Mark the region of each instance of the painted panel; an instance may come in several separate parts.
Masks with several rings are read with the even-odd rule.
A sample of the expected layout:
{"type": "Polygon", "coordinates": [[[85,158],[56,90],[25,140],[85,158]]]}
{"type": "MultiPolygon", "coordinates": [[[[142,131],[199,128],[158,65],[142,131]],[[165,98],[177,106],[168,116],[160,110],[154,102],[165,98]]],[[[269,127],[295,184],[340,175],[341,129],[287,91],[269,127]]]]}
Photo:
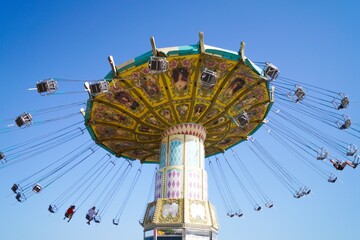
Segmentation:
{"type": "Polygon", "coordinates": [[[166,174],[166,196],[163,197],[167,198],[182,198],[183,196],[183,169],[177,168],[170,168],[172,169],[167,169],[166,174]]]}
{"type": "Polygon", "coordinates": [[[204,142],[201,140],[199,144],[200,146],[199,145],[200,162],[200,166],[203,170],[205,167],[205,153],[204,142]]]}
{"type": "Polygon", "coordinates": [[[162,171],[158,171],[156,174],[155,192],[155,200],[159,198],[162,198],[163,188],[163,173],[162,171]]]}
{"type": "Polygon", "coordinates": [[[189,200],[190,199],[202,200],[203,195],[202,190],[203,185],[202,182],[202,169],[198,168],[194,169],[191,169],[187,168],[186,175],[186,196],[189,200]]]}
{"type": "Polygon", "coordinates": [[[161,155],[160,159],[159,168],[162,168],[166,166],[167,150],[167,145],[166,143],[162,143],[161,146],[161,155]]]}
{"type": "Polygon", "coordinates": [[[183,199],[162,199],[160,200],[159,200],[157,205],[155,217],[156,218],[155,222],[160,224],[167,223],[171,223],[175,224],[184,222],[183,215],[183,199]]]}
{"type": "Polygon", "coordinates": [[[189,166],[199,167],[199,147],[198,138],[196,137],[191,136],[187,136],[186,139],[185,149],[185,153],[186,165],[189,166]]]}
{"type": "Polygon", "coordinates": [[[208,178],[206,170],[205,172],[204,170],[202,175],[203,179],[203,200],[206,201],[208,200],[208,178]]]}
{"type": "Polygon", "coordinates": [[[176,166],[183,165],[183,141],[181,140],[173,140],[171,141],[170,142],[170,152],[169,165],[172,166],[176,166]]]}

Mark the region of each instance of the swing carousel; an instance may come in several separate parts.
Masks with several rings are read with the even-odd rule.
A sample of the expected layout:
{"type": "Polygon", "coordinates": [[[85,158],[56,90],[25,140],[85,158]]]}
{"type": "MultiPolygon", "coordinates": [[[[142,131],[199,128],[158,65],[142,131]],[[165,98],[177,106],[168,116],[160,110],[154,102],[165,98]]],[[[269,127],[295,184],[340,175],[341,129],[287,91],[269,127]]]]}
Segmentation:
{"type": "MultiPolygon", "coordinates": [[[[117,66],[110,55],[108,59],[112,70],[102,80],[81,81],[88,96],[86,100],[62,105],[54,108],[22,113],[13,119],[15,123],[4,129],[0,129],[0,134],[12,131],[14,126],[22,130],[46,123],[79,116],[78,109],[85,104],[86,108],[81,108],[81,120],[51,133],[0,150],[0,170],[42,154],[45,149],[52,149],[82,137],[87,130],[93,140],[83,140],[83,144],[29,176],[15,183],[11,189],[19,203],[43,191],[86,161],[91,168],[47,207],[50,213],[55,213],[68,201],[78,209],[99,189],[103,189],[95,201],[98,211],[94,221],[99,223],[120,190],[127,185],[128,191],[113,221],[117,225],[141,173],[141,165],[155,163],[156,167],[149,195],[153,192],[154,198],[149,198],[140,223],[144,230],[144,239],[217,239],[219,225],[216,210],[208,198],[208,176],[205,167],[207,162],[229,217],[244,216],[234,192],[234,185],[238,186],[255,211],[260,211],[262,203],[267,208],[273,208],[273,203],[248,168],[251,161],[243,161],[234,147],[243,141],[253,155],[252,160],[256,159],[278,179],[295,199],[310,195],[311,189],[304,184],[278,159],[254,137],[254,132],[263,131],[293,156],[329,183],[336,183],[337,177],[332,170],[343,170],[345,166],[356,168],[360,160],[357,147],[352,141],[359,139],[360,125],[354,122],[344,113],[350,103],[349,97],[345,94],[279,76],[279,69],[270,62],[252,62],[245,55],[245,44],[241,42],[239,51],[235,52],[204,44],[203,33],[199,33],[199,43],[192,45],[163,48],[157,48],[154,38],[150,37],[151,51],[117,66]],[[38,116],[72,108],[77,110],[61,117],[40,121],[38,116]],[[332,135],[321,127],[314,127],[315,121],[341,132],[347,136],[347,140],[341,140],[341,134],[332,135]],[[131,183],[125,184],[136,159],[141,163],[131,183]],[[94,165],[90,166],[89,159],[94,159],[94,165]],[[104,155],[95,157],[103,149],[104,155]]],[[[58,91],[60,81],[77,81],[51,78],[37,83],[34,89],[42,96],[65,94],[58,91]]]]}
{"type": "Polygon", "coordinates": [[[261,126],[272,105],[273,95],[268,82],[275,79],[279,73],[274,65],[267,63],[265,69],[261,69],[244,56],[244,43],[238,52],[229,51],[204,44],[202,32],[198,44],[180,47],[156,48],[154,38],[150,38],[153,50],[123,64],[116,66],[112,57],[108,57],[112,70],[104,80],[85,84],[90,96],[84,113],[86,127],[97,144],[118,157],[122,157],[133,160],[138,159],[143,163],[155,163],[160,165],[156,174],[155,199],[148,204],[142,224],[145,232],[144,239],[160,238],[173,239],[190,239],[198,237],[215,239],[219,227],[215,207],[208,201],[207,184],[207,173],[204,168],[204,158],[221,153],[245,140],[261,126]]]}

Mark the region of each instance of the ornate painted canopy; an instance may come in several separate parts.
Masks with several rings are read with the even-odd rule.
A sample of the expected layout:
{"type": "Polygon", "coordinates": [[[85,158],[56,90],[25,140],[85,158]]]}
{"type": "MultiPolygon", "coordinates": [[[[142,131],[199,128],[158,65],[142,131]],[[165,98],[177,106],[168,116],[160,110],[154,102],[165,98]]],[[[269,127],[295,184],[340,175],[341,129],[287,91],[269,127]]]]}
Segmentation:
{"type": "Polygon", "coordinates": [[[205,45],[200,40],[199,44],[185,46],[155,49],[116,67],[104,78],[109,84],[109,90],[90,97],[88,101],[85,117],[87,128],[95,142],[117,156],[132,159],[138,159],[146,163],[158,163],[160,154],[160,145],[163,132],[173,125],[196,123],[202,125],[206,130],[205,155],[208,156],[220,153],[246,139],[260,127],[271,106],[269,85],[267,79],[262,76],[262,70],[245,57],[242,48],[239,53],[205,45]],[[155,55],[167,60],[167,71],[160,73],[154,73],[149,70],[149,59],[155,55]],[[215,81],[209,84],[200,77],[205,70],[215,73],[217,77],[215,81]],[[245,124],[239,122],[245,114],[249,121],[245,124]]]}

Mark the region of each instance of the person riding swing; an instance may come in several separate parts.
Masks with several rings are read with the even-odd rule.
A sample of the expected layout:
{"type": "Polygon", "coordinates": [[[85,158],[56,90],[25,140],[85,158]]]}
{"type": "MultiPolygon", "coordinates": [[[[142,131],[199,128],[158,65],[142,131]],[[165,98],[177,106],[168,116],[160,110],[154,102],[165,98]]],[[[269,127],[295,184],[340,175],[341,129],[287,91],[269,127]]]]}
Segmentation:
{"type": "Polygon", "coordinates": [[[75,212],[75,205],[71,205],[67,210],[65,213],[64,220],[67,218],[68,218],[68,223],[72,218],[72,217],[75,212]]]}
{"type": "Polygon", "coordinates": [[[346,166],[347,165],[348,165],[355,169],[357,166],[358,165],[352,162],[347,160],[347,161],[342,162],[339,160],[330,159],[330,161],[337,170],[342,171],[346,166]]]}
{"type": "Polygon", "coordinates": [[[86,216],[87,221],[88,219],[87,224],[90,225],[90,222],[95,218],[93,217],[97,215],[97,212],[95,212],[96,207],[95,206],[90,209],[88,211],[86,215],[86,216]]]}

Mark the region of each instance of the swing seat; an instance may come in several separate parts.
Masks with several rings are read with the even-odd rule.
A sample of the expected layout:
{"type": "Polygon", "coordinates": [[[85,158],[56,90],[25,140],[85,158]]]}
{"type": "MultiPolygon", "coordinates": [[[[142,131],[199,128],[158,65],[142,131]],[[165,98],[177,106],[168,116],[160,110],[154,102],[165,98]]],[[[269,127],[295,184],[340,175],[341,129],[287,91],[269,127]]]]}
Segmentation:
{"type": "Polygon", "coordinates": [[[234,217],[235,214],[233,212],[229,212],[228,211],[227,216],[232,217],[234,217]]]}
{"type": "Polygon", "coordinates": [[[348,116],[343,115],[342,116],[344,120],[343,122],[340,120],[339,119],[336,123],[339,128],[340,129],[342,130],[347,129],[351,126],[351,122],[350,118],[346,117],[348,116]]]}
{"type": "Polygon", "coordinates": [[[101,217],[99,216],[95,216],[94,218],[94,222],[99,223],[101,222],[101,217]]]}
{"type": "Polygon", "coordinates": [[[334,106],[334,108],[338,110],[345,109],[347,108],[350,102],[348,96],[342,93],[339,93],[339,94],[341,98],[340,103],[337,98],[334,98],[334,100],[332,102],[334,106]]]}
{"type": "Polygon", "coordinates": [[[19,191],[16,191],[19,189],[19,185],[18,184],[14,184],[11,188],[11,189],[15,194],[19,191]]]}
{"type": "Polygon", "coordinates": [[[15,122],[18,127],[26,127],[31,125],[32,121],[32,117],[29,113],[25,113],[19,116],[15,119],[15,122]]]}
{"type": "Polygon", "coordinates": [[[275,80],[278,76],[280,72],[277,67],[272,64],[273,63],[265,62],[265,66],[263,72],[265,77],[270,81],[271,81],[275,80]]]}
{"type": "Polygon", "coordinates": [[[58,210],[59,209],[55,206],[57,205],[49,205],[48,210],[50,213],[56,213],[58,210]]]}
{"type": "Polygon", "coordinates": [[[354,157],[354,161],[352,162],[354,165],[358,165],[360,162],[360,156],[358,155],[357,155],[354,157]]]}
{"type": "Polygon", "coordinates": [[[33,190],[32,188],[33,192],[38,193],[42,190],[42,188],[40,184],[36,184],[33,188],[33,190]]]}
{"type": "Polygon", "coordinates": [[[0,162],[3,164],[5,164],[7,161],[5,157],[5,154],[2,152],[0,152],[0,162]]]}
{"type": "Polygon", "coordinates": [[[239,127],[244,127],[249,124],[250,119],[249,118],[248,114],[244,111],[243,112],[235,117],[235,120],[239,127]]]}
{"type": "Polygon", "coordinates": [[[273,206],[273,202],[268,202],[264,205],[268,208],[272,208],[273,206]]]}
{"type": "Polygon", "coordinates": [[[89,222],[90,221],[93,219],[88,215],[86,213],[86,218],[89,222]]]}
{"type": "Polygon", "coordinates": [[[262,208],[258,205],[254,207],[255,212],[256,211],[260,211],[261,209],[262,208]]]}
{"type": "Polygon", "coordinates": [[[295,96],[297,97],[296,102],[299,102],[303,100],[305,96],[305,92],[301,89],[303,88],[298,87],[295,91],[295,96]]]}
{"type": "Polygon", "coordinates": [[[360,160],[360,156],[358,155],[357,154],[354,158],[354,159],[352,162],[354,170],[359,164],[360,160]]]}
{"type": "Polygon", "coordinates": [[[148,63],[148,68],[151,74],[152,73],[161,73],[167,71],[168,63],[166,59],[167,58],[162,57],[158,57],[152,56],[148,63]]]}
{"type": "Polygon", "coordinates": [[[216,72],[210,70],[206,68],[205,68],[203,72],[201,74],[200,80],[202,85],[209,88],[210,87],[214,86],[216,83],[217,76],[216,72]]]}
{"type": "Polygon", "coordinates": [[[113,223],[114,225],[118,225],[120,220],[118,219],[113,219],[113,223]]]}
{"type": "Polygon", "coordinates": [[[95,83],[90,83],[90,85],[89,86],[91,95],[95,96],[96,95],[101,93],[108,92],[109,90],[109,83],[105,80],[101,81],[99,81],[95,83]]]}
{"type": "Polygon", "coordinates": [[[351,121],[352,120],[348,119],[342,124],[344,125],[341,125],[340,129],[348,129],[351,125],[351,121]]]}
{"type": "Polygon", "coordinates": [[[347,96],[344,96],[341,101],[340,105],[338,106],[338,110],[342,109],[346,109],[347,108],[349,104],[349,100],[347,96]]]}
{"type": "Polygon", "coordinates": [[[323,160],[327,158],[328,157],[328,153],[327,149],[323,148],[322,148],[318,149],[317,161],[318,160],[323,160]]]}
{"type": "Polygon", "coordinates": [[[355,156],[353,155],[357,152],[355,151],[347,151],[346,155],[349,156],[355,156]]]}
{"type": "Polygon", "coordinates": [[[53,80],[54,79],[50,79],[48,80],[44,80],[40,82],[37,83],[36,86],[38,93],[40,93],[42,96],[49,95],[56,92],[57,88],[58,88],[57,81],[53,80]]]}
{"type": "Polygon", "coordinates": [[[17,193],[15,197],[18,202],[24,202],[26,199],[25,195],[22,193],[17,193]]]}
{"type": "Polygon", "coordinates": [[[328,181],[328,182],[333,183],[335,183],[337,179],[337,177],[336,176],[332,174],[332,175],[329,176],[328,181]]]}
{"type": "Polygon", "coordinates": [[[347,150],[346,155],[349,156],[354,156],[356,154],[357,150],[357,146],[353,145],[355,144],[350,144],[347,148],[347,150]]]}
{"type": "Polygon", "coordinates": [[[304,99],[306,94],[305,95],[305,91],[302,88],[302,87],[298,85],[294,85],[296,86],[292,89],[291,89],[289,93],[287,93],[287,96],[291,99],[296,103],[300,102],[304,99]]]}
{"type": "Polygon", "coordinates": [[[310,189],[306,187],[305,187],[302,192],[305,196],[306,195],[310,194],[311,190],[312,189],[310,189]]]}
{"type": "Polygon", "coordinates": [[[241,115],[238,119],[240,126],[246,126],[248,124],[249,120],[249,118],[243,115],[241,115]]]}
{"type": "Polygon", "coordinates": [[[15,198],[16,198],[17,201],[22,202],[21,199],[21,195],[22,194],[18,193],[15,198]]]}
{"type": "Polygon", "coordinates": [[[239,211],[240,212],[236,212],[236,214],[238,217],[242,217],[243,216],[243,212],[239,211]]]}
{"type": "Polygon", "coordinates": [[[295,198],[299,198],[305,195],[304,194],[304,193],[302,189],[301,189],[295,193],[294,196],[295,198]]]}

